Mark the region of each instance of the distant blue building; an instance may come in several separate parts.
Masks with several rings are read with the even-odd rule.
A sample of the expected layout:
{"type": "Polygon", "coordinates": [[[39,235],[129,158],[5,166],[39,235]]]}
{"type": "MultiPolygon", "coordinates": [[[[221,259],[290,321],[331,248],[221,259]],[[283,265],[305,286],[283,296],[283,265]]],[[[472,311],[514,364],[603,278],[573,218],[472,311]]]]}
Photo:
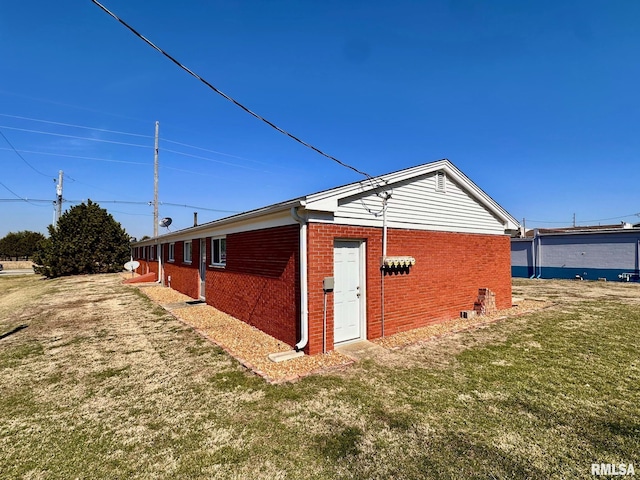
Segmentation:
{"type": "Polygon", "coordinates": [[[640,228],[634,228],[628,225],[605,229],[573,228],[561,230],[537,230],[527,233],[534,235],[523,238],[512,238],[511,245],[512,277],[556,279],[573,279],[596,280],[602,278],[612,281],[638,281],[640,272],[640,228]]]}

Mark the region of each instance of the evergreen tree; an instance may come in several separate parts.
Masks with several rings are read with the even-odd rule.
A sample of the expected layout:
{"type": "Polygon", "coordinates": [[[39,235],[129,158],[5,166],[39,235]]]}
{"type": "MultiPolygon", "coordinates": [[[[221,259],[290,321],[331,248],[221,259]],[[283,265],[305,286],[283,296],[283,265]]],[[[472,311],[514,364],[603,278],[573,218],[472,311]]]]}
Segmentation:
{"type": "Polygon", "coordinates": [[[111,215],[97,204],[89,200],[87,204],[83,203],[73,207],[61,216],[56,227],[49,225],[49,237],[41,243],[33,261],[39,265],[34,267],[35,271],[50,278],[68,275],[117,272],[122,271],[124,263],[130,258],[130,243],[129,236],[119,223],[115,221],[111,215]]]}
{"type": "Polygon", "coordinates": [[[14,259],[18,260],[21,258],[28,258],[32,257],[37,249],[40,242],[46,238],[40,232],[26,231],[21,231],[19,232],[11,232],[1,239],[0,240],[0,257],[16,258],[14,259]]]}

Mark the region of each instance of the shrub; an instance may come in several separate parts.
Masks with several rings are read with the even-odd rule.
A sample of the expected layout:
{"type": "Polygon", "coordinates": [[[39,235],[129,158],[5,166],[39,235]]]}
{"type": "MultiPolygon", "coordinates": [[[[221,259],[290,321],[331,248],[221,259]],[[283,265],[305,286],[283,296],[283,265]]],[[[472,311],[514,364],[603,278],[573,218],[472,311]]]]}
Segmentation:
{"type": "Polygon", "coordinates": [[[35,271],[50,278],[68,275],[81,274],[108,273],[122,271],[124,263],[129,259],[130,253],[129,236],[121,226],[106,210],[101,208],[98,204],[88,200],[87,204],[82,204],[72,207],[61,216],[56,227],[49,225],[49,238],[42,240],[34,257],[35,271]]]}

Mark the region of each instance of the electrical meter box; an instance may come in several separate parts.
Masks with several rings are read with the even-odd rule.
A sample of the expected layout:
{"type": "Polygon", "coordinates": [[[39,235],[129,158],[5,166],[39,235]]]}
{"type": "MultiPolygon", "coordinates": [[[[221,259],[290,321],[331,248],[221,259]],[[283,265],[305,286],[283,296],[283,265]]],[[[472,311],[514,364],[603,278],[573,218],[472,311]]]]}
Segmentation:
{"type": "Polygon", "coordinates": [[[334,290],[334,277],[325,277],[323,280],[323,289],[325,292],[329,292],[334,290]]]}

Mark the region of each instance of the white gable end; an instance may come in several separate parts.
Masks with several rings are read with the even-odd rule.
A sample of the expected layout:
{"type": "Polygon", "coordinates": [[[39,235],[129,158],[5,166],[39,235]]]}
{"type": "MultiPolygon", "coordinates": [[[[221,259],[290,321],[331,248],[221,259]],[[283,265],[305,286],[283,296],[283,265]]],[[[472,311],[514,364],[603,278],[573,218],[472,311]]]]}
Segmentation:
{"type": "MultiPolygon", "coordinates": [[[[391,228],[399,228],[473,233],[504,234],[505,223],[447,175],[438,177],[438,172],[432,172],[426,175],[388,186],[385,190],[391,193],[387,210],[387,225],[391,228]]],[[[339,200],[337,209],[334,214],[334,222],[341,224],[354,224],[366,226],[382,226],[382,198],[370,190],[339,200]]]]}

